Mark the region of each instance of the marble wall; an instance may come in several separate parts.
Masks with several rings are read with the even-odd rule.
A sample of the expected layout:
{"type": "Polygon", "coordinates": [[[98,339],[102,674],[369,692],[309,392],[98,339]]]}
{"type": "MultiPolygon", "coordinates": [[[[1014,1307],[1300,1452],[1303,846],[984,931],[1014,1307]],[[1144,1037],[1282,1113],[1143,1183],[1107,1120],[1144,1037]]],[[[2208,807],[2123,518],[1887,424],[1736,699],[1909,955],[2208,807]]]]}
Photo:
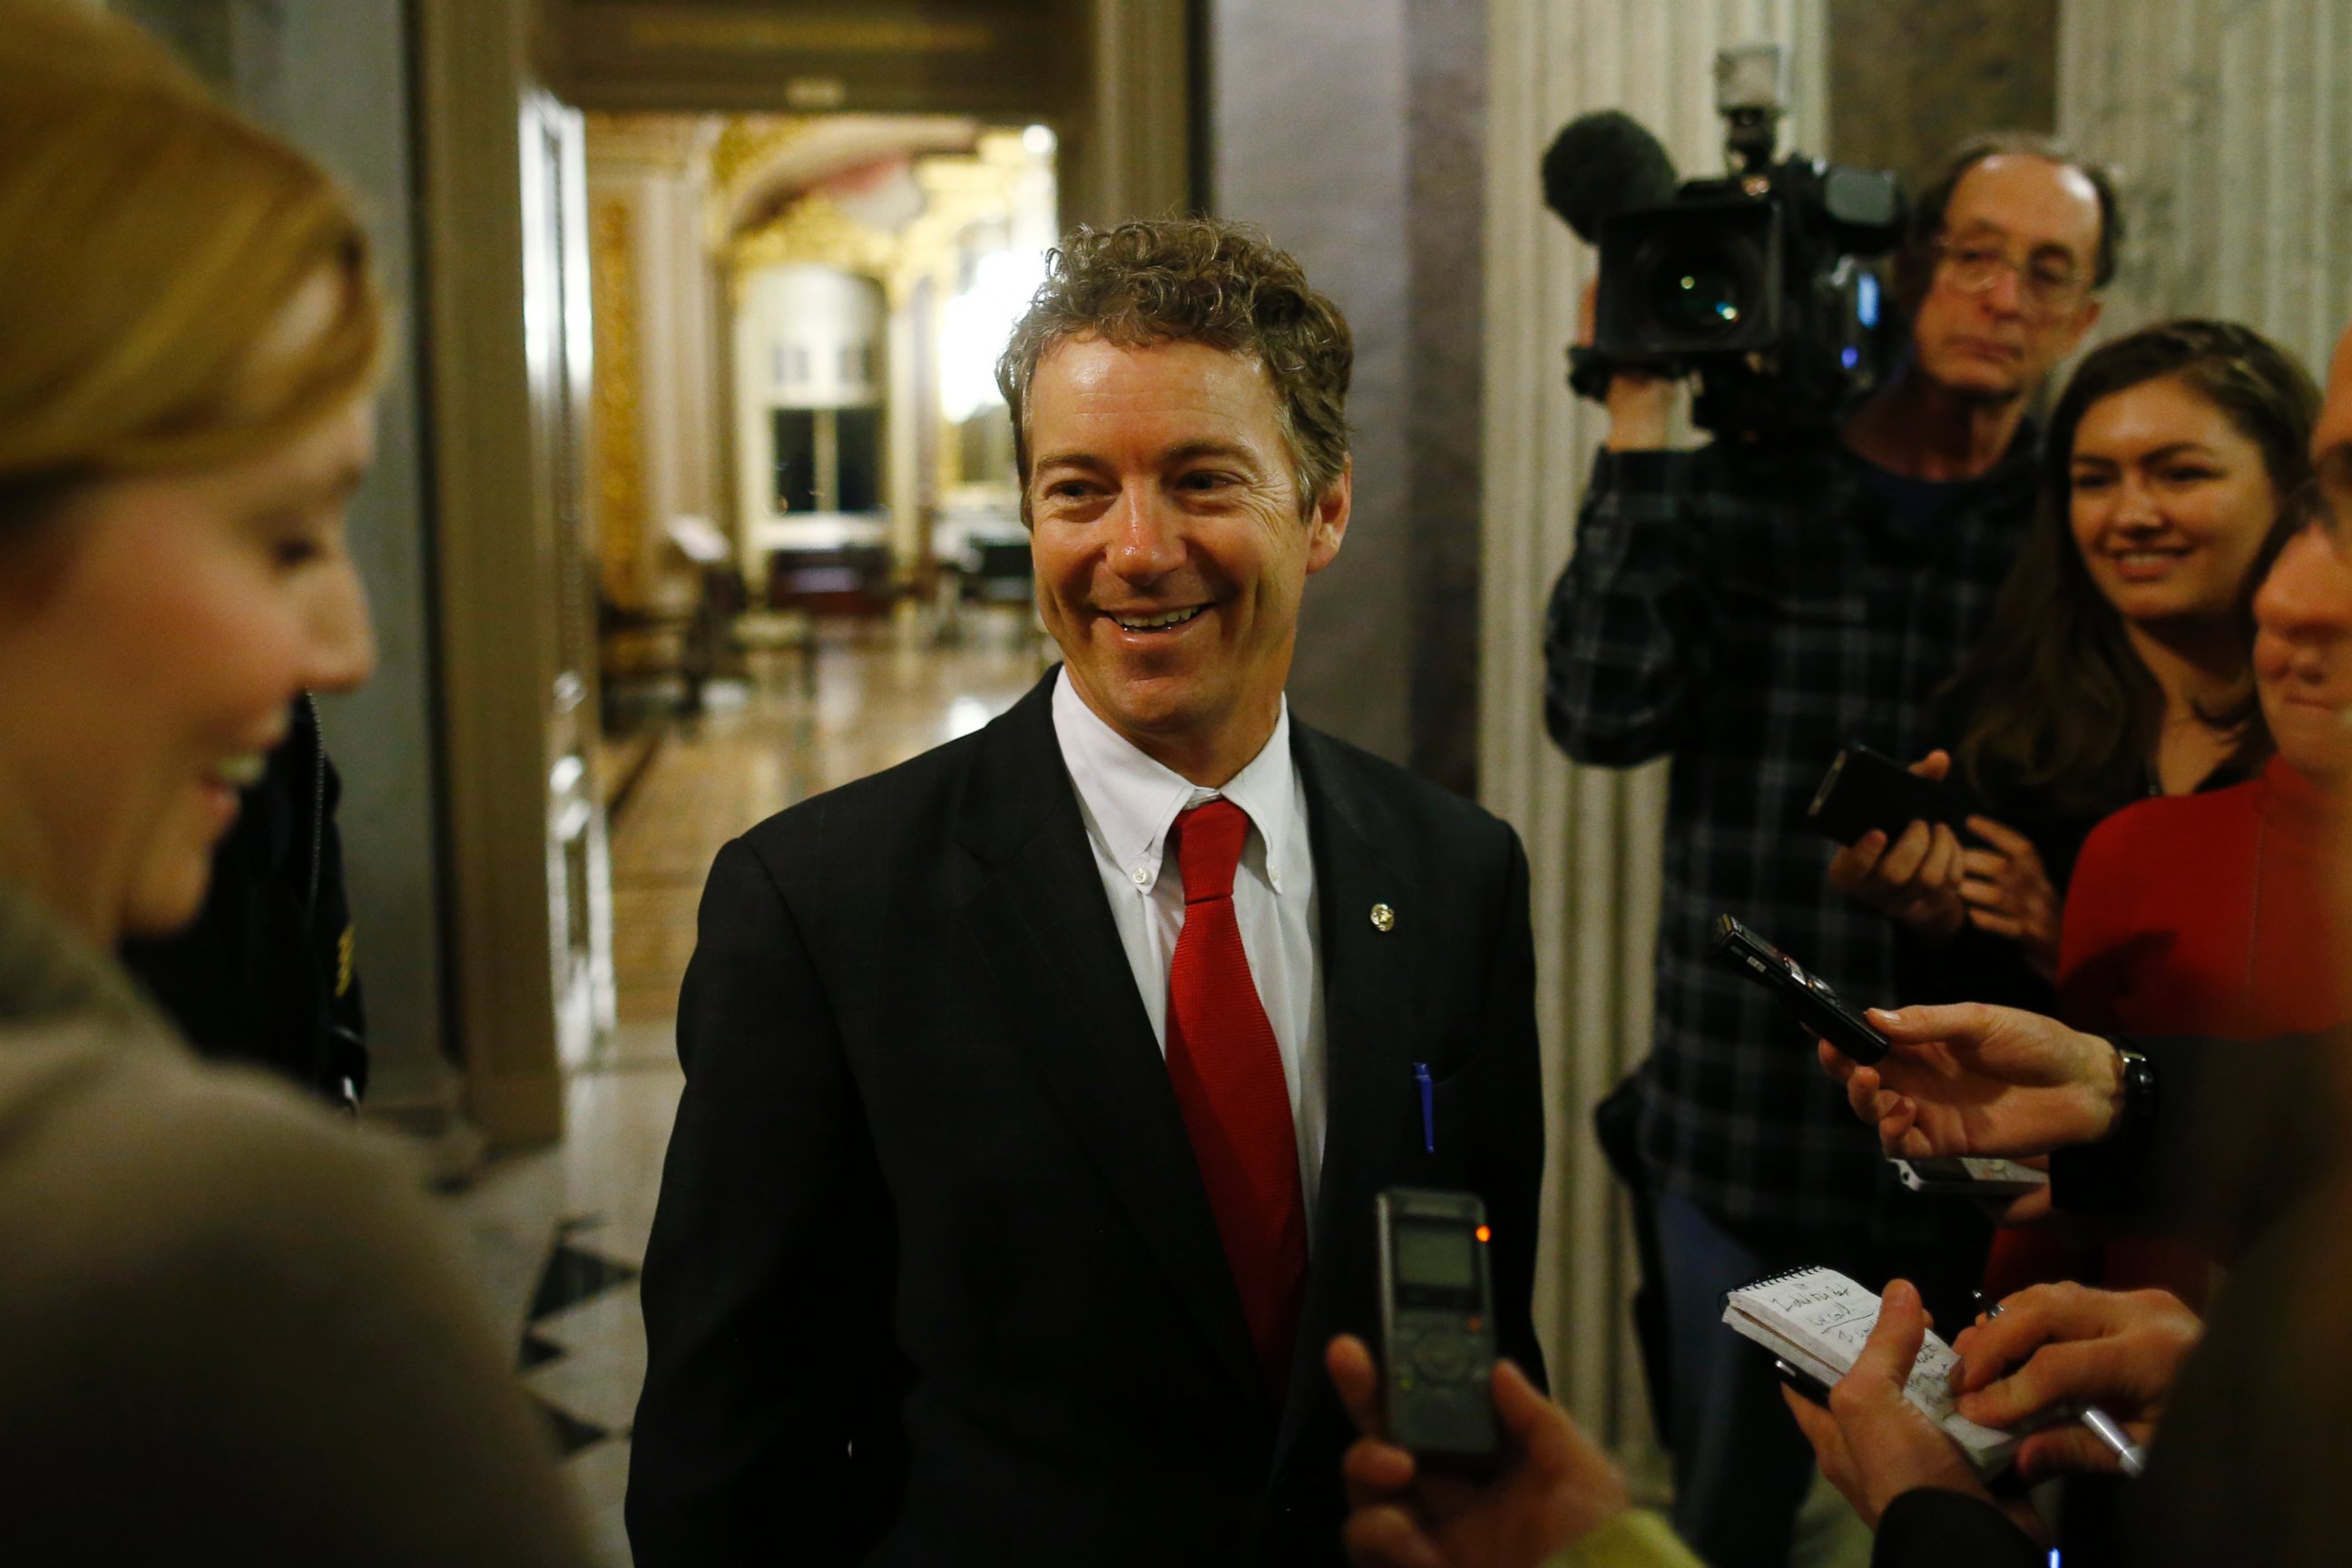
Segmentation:
{"type": "Polygon", "coordinates": [[[2056,126],[2058,0],[1829,0],[1828,145],[1818,150],[1842,163],[1895,170],[1914,185],[1957,143],[1974,133],[1995,129],[2050,132],[2056,126]]]}
{"type": "Polygon", "coordinates": [[[2058,126],[2080,148],[2116,166],[2127,222],[2119,273],[2109,290],[2102,336],[2167,316],[2194,312],[2252,323],[2323,374],[2334,342],[2352,312],[2352,10],[2334,0],[2066,0],[2061,13],[2058,126]]]}
{"type": "Polygon", "coordinates": [[[1481,7],[1445,0],[1357,0],[1310,8],[1272,0],[1216,0],[1210,17],[1209,196],[1213,211],[1261,225],[1346,311],[1358,353],[1349,402],[1356,477],[1354,517],[1342,555],[1308,587],[1290,691],[1302,718],[1466,791],[1475,785],[1482,165],[1485,26],[1481,7]]]}
{"type": "Polygon", "coordinates": [[[1408,50],[1405,0],[1345,0],[1309,8],[1281,0],[1215,0],[1211,27],[1211,204],[1219,216],[1256,224],[1300,261],[1313,285],[1335,300],[1353,328],[1356,357],[1349,409],[1353,433],[1355,508],[1339,557],[1307,586],[1289,693],[1301,718],[1394,760],[1409,752],[1412,606],[1408,510],[1409,252],[1406,245],[1408,50]]]}

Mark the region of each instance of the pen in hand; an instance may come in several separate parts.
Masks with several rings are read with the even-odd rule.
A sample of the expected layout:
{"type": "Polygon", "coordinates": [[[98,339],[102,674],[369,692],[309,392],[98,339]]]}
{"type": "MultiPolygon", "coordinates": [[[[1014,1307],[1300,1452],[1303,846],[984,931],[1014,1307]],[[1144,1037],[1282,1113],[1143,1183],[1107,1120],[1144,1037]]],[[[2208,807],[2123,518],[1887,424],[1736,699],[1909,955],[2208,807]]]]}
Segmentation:
{"type": "MultiPolygon", "coordinates": [[[[2115,1418],[2095,1405],[2082,1405],[2075,1416],[2115,1454],[2123,1474],[2128,1478],[2138,1478],[2145,1469],[2145,1451],[2115,1418]]],[[[1987,1303],[1981,1292],[1975,1292],[1975,1299],[1987,1321],[1999,1317],[2002,1310],[2000,1302],[1987,1303]]]]}

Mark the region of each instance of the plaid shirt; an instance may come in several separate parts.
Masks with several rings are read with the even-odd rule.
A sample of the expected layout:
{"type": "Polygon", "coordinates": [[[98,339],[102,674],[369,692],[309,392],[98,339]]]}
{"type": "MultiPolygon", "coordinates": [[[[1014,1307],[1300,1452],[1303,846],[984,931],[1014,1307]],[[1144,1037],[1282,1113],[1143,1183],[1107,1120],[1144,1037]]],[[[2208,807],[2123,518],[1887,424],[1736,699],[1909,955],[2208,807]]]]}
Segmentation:
{"type": "Polygon", "coordinates": [[[1891,921],[1826,887],[1831,845],[1801,826],[1802,815],[1834,752],[1853,740],[1906,761],[1929,749],[1929,697],[1978,636],[2026,532],[2032,505],[2032,433],[2026,429],[1988,476],[1949,487],[1949,502],[1931,523],[1906,522],[1861,460],[1832,439],[1759,477],[1717,450],[1601,454],[1581,512],[1575,552],[1553,593],[1546,637],[1548,728],[1568,754],[1589,764],[1628,765],[1674,752],[1655,973],[1655,1039],[1643,1077],[1641,1148],[1654,1182],[1731,1224],[1927,1240],[1937,1222],[1888,1178],[1874,1137],[1854,1119],[1798,1026],[1766,992],[1721,968],[1709,956],[1712,922],[1729,911],[1822,976],[1854,1005],[1896,1005],[1897,935],[1891,921]]]}

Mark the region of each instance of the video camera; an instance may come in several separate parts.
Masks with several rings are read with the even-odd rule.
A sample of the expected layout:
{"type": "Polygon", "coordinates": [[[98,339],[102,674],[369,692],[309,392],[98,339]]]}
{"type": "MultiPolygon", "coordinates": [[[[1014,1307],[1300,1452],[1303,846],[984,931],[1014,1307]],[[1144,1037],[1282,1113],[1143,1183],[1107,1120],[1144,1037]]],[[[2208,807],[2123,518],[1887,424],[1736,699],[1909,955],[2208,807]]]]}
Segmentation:
{"type": "Polygon", "coordinates": [[[1905,232],[1905,203],[1894,175],[1797,156],[1773,163],[1781,101],[1780,49],[1772,45],[1725,49],[1717,58],[1717,107],[1726,119],[1728,174],[1681,184],[1666,151],[1637,122],[1616,110],[1583,115],[1561,130],[1542,163],[1547,204],[1600,251],[1594,342],[1570,351],[1570,386],[1599,398],[1620,370],[1698,378],[1693,422],[1718,435],[1749,442],[1832,426],[1852,402],[1876,385],[1902,351],[1875,273],[1863,260],[1893,250],[1905,232]]]}

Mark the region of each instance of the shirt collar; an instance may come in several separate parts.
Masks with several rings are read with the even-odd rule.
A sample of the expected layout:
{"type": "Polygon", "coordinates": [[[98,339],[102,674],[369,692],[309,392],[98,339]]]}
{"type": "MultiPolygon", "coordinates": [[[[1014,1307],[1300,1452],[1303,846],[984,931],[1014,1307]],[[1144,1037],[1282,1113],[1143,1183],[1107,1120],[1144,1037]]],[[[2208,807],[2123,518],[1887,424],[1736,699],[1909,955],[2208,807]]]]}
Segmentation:
{"type": "Polygon", "coordinates": [[[1220,790],[1198,786],[1147,754],[1113,729],[1078,696],[1065,671],[1056,678],[1051,707],[1059,747],[1093,831],[1104,848],[1140,890],[1149,893],[1158,880],[1170,828],[1180,811],[1222,795],[1244,810],[1265,847],[1268,881],[1276,892],[1306,883],[1286,875],[1301,847],[1300,792],[1291,751],[1286,695],[1271,736],[1256,756],[1220,790]]]}

